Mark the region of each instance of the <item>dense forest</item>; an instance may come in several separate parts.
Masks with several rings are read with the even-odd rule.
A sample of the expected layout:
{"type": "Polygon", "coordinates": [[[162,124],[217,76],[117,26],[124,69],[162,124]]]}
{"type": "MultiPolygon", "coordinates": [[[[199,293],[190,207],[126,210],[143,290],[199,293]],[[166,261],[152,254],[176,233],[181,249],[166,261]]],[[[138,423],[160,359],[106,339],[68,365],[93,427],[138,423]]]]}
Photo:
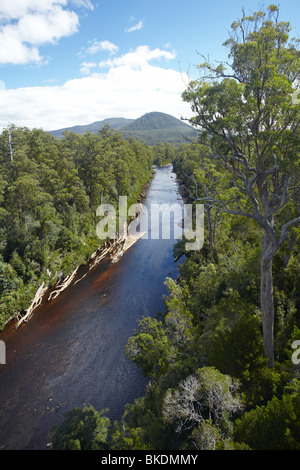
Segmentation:
{"type": "Polygon", "coordinates": [[[46,286],[53,286],[59,279],[63,279],[80,264],[84,264],[103,241],[97,239],[96,228],[97,223],[96,210],[99,204],[108,202],[118,208],[118,195],[127,195],[129,204],[136,202],[143,188],[152,174],[153,150],[147,145],[132,139],[125,140],[118,132],[107,127],[102,128],[97,134],[86,133],[83,137],[67,131],[62,139],[57,139],[40,129],[17,128],[13,126],[4,130],[0,137],[0,229],[1,233],[0,254],[0,327],[3,328],[6,322],[11,318],[27,309],[39,286],[44,282],[46,286]]]}
{"type": "MultiPolygon", "coordinates": [[[[105,410],[95,410],[91,405],[81,409],[75,408],[67,414],[63,422],[54,432],[53,449],[171,450],[300,450],[300,378],[299,361],[292,362],[293,342],[300,339],[300,257],[299,234],[292,232],[290,239],[277,255],[274,264],[275,344],[275,363],[272,368],[268,365],[264,353],[260,304],[260,263],[262,230],[252,219],[223,213],[219,209],[206,205],[205,242],[201,251],[186,251],[182,240],[174,246],[174,258],[180,258],[178,281],[167,278],[168,295],[165,299],[165,310],[152,317],[143,317],[125,349],[126,356],[138,365],[149,382],[144,396],[127,405],[121,419],[113,423],[105,416],[105,410]]],[[[175,150],[174,169],[184,185],[188,201],[192,202],[196,184],[189,174],[199,174],[198,191],[204,190],[205,184],[212,184],[211,180],[198,173],[203,163],[203,149],[197,144],[187,144],[175,150]]]]}
{"type": "Polygon", "coordinates": [[[226,43],[231,63],[214,66],[207,61],[199,66],[204,76],[190,83],[182,98],[191,104],[194,116],[190,121],[199,132],[198,141],[175,146],[168,143],[145,144],[132,138],[126,139],[117,131],[105,127],[98,132],[81,135],[65,131],[63,139],[57,139],[41,130],[21,128],[5,129],[0,137],[0,215],[1,219],[0,270],[0,323],[2,327],[9,318],[26,307],[42,281],[51,284],[85,261],[99,244],[96,234],[96,208],[102,201],[117,205],[119,195],[127,195],[130,203],[134,203],[152,174],[152,165],[172,162],[187,202],[194,204],[203,203],[205,208],[205,241],[201,250],[188,252],[182,239],[174,247],[174,259],[178,260],[178,279],[165,279],[169,294],[165,297],[165,309],[154,317],[144,317],[129,339],[124,352],[142,371],[149,380],[145,395],[126,405],[121,420],[111,423],[105,410],[97,410],[90,405],[70,410],[52,433],[52,449],[77,450],[300,450],[300,370],[299,359],[300,337],[300,274],[299,203],[300,179],[299,100],[295,98],[300,76],[299,41],[289,40],[290,24],[279,21],[279,9],[272,4],[263,12],[257,12],[233,23],[230,37],[226,43]]]}
{"type": "Polygon", "coordinates": [[[104,410],[96,410],[91,406],[70,411],[53,434],[53,449],[185,450],[300,450],[300,387],[299,350],[300,330],[299,151],[299,101],[295,98],[300,75],[299,41],[289,41],[290,24],[279,21],[279,8],[271,4],[264,12],[257,12],[233,23],[230,38],[225,44],[229,49],[231,63],[214,66],[206,61],[198,67],[205,75],[198,81],[192,81],[182,98],[191,104],[194,115],[190,122],[200,131],[199,142],[183,145],[173,150],[173,165],[189,203],[205,203],[205,242],[201,251],[185,251],[184,239],[175,245],[173,258],[180,259],[178,280],[166,279],[168,294],[165,299],[165,310],[152,317],[143,318],[124,349],[127,357],[138,365],[149,382],[144,395],[126,406],[122,418],[111,424],[104,410]]]}
{"type": "MultiPolygon", "coordinates": [[[[82,409],[74,408],[54,433],[53,449],[175,450],[283,450],[300,450],[300,374],[298,362],[293,364],[293,342],[300,339],[300,264],[299,235],[293,232],[286,245],[277,255],[274,264],[275,342],[275,363],[272,368],[268,367],[264,354],[260,307],[260,263],[262,230],[251,219],[222,213],[218,209],[207,206],[205,224],[206,234],[204,246],[201,251],[185,251],[183,242],[178,242],[174,249],[174,257],[181,258],[178,280],[166,279],[169,294],[165,300],[165,312],[159,312],[155,318],[143,318],[133,336],[129,340],[124,353],[142,369],[149,382],[145,395],[126,407],[122,419],[112,424],[105,415],[105,410],[97,411],[91,406],[82,409]]],[[[203,154],[198,145],[190,144],[175,150],[174,168],[186,187],[186,195],[195,191],[194,181],[188,176],[203,164],[203,154]]]]}

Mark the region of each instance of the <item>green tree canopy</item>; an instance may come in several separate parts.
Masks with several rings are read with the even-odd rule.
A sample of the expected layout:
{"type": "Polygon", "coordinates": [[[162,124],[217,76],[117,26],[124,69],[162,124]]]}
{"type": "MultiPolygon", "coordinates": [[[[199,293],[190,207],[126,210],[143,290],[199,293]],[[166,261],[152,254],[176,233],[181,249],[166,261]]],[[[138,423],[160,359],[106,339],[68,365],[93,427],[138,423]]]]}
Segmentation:
{"type": "Polygon", "coordinates": [[[207,154],[222,171],[226,171],[235,189],[230,198],[226,197],[223,192],[208,189],[209,194],[197,197],[197,200],[206,200],[209,205],[227,213],[252,218],[262,228],[261,285],[261,307],[265,355],[270,365],[274,365],[274,345],[273,341],[274,313],[272,271],[273,258],[290,233],[289,228],[299,226],[300,221],[299,212],[300,170],[299,163],[299,134],[300,108],[294,98],[296,88],[300,75],[300,61],[299,42],[289,39],[290,27],[289,23],[278,21],[279,9],[272,4],[264,11],[256,12],[251,16],[243,15],[242,19],[233,23],[231,37],[224,43],[229,49],[229,62],[220,64],[216,67],[207,62],[201,64],[200,69],[207,71],[200,80],[191,82],[183,95],[183,99],[191,104],[192,111],[196,114],[190,120],[193,125],[202,130],[200,141],[208,147],[207,154]],[[291,208],[288,212],[284,210],[288,203],[291,208]]]}

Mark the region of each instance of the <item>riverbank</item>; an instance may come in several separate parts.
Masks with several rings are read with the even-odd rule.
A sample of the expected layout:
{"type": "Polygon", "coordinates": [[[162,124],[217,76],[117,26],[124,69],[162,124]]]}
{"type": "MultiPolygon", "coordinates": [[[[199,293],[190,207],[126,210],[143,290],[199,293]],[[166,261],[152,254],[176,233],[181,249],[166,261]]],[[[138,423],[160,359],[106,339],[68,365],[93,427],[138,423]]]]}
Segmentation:
{"type": "MultiPolygon", "coordinates": [[[[62,279],[60,276],[54,284],[45,284],[45,281],[39,286],[33,298],[29,307],[25,310],[18,312],[5,323],[7,324],[14,322],[15,329],[19,328],[24,323],[28,323],[35,311],[41,304],[44,298],[47,296],[47,301],[50,301],[62,293],[75,280],[78,270],[83,266],[87,266],[87,271],[82,278],[76,280],[75,284],[85,277],[89,271],[95,267],[100,261],[106,257],[109,257],[113,263],[116,263],[126,251],[138,241],[145,233],[141,233],[138,237],[129,236],[130,223],[140,215],[138,210],[135,215],[127,219],[127,226],[120,236],[120,232],[116,234],[114,238],[104,241],[92,254],[84,264],[79,265],[70,273],[62,279]]],[[[137,199],[137,204],[142,203],[146,196],[147,191],[150,186],[155,174],[154,169],[152,169],[151,175],[147,182],[143,187],[137,199]]]]}

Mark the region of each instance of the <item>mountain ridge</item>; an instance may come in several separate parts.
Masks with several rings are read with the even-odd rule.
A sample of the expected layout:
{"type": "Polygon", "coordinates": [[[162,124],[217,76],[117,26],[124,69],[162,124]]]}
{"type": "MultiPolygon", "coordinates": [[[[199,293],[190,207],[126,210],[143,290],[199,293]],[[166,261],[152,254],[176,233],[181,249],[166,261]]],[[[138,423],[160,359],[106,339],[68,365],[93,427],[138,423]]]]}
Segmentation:
{"type": "Polygon", "coordinates": [[[101,121],[96,121],[90,124],[68,127],[51,131],[49,133],[58,138],[63,137],[63,132],[73,132],[77,134],[84,134],[87,132],[96,133],[106,125],[121,132],[126,139],[132,137],[138,140],[141,140],[151,145],[162,142],[168,142],[175,145],[179,145],[189,140],[195,140],[198,132],[189,125],[178,119],[168,114],[154,111],[145,114],[137,119],[115,118],[108,118],[101,121]]]}

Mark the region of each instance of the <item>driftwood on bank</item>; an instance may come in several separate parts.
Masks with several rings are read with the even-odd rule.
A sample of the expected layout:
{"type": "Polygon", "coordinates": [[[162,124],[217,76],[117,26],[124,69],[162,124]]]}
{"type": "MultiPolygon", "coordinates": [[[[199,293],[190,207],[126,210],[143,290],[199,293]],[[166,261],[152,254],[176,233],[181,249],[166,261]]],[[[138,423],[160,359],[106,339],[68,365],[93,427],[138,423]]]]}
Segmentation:
{"type": "Polygon", "coordinates": [[[41,286],[38,289],[35,295],[29,308],[26,310],[24,315],[21,315],[19,312],[17,316],[18,321],[15,327],[16,328],[17,328],[24,322],[28,322],[32,315],[34,310],[41,304],[44,294],[48,289],[47,285],[45,288],[44,283],[44,281],[41,286]]]}
{"type": "MultiPolygon", "coordinates": [[[[143,237],[146,232],[142,232],[135,236],[128,235],[127,226],[122,236],[117,238],[106,241],[103,246],[94,252],[91,256],[88,263],[89,265],[89,270],[79,279],[73,284],[75,285],[83,279],[93,267],[94,267],[103,259],[107,256],[109,256],[112,263],[116,263],[130,247],[143,237]]],[[[40,287],[39,287],[29,308],[26,310],[24,316],[19,313],[16,315],[18,320],[15,328],[18,328],[23,322],[27,323],[33,314],[33,312],[41,303],[46,292],[50,288],[43,283],[40,287]]],[[[75,270],[62,281],[57,286],[49,295],[47,301],[50,301],[55,298],[71,284],[75,277],[79,268],[79,265],[75,270]]]]}
{"type": "Polygon", "coordinates": [[[116,241],[115,239],[111,239],[106,241],[103,246],[96,250],[91,256],[88,262],[89,268],[87,272],[80,278],[75,281],[74,286],[84,278],[86,277],[90,270],[96,266],[103,259],[107,256],[112,253],[116,241]]]}
{"type": "Polygon", "coordinates": [[[112,263],[114,263],[118,261],[125,252],[141,238],[147,233],[145,232],[140,232],[136,237],[128,235],[123,241],[120,245],[118,250],[117,248],[116,252],[112,255],[112,263]]]}
{"type": "MultiPolygon", "coordinates": [[[[129,232],[130,222],[138,217],[141,212],[143,212],[142,204],[140,202],[146,195],[146,189],[150,186],[151,178],[141,194],[138,202],[140,203],[135,216],[130,220],[129,224],[125,223],[123,228],[122,235],[106,241],[103,245],[92,254],[88,262],[89,266],[89,270],[79,279],[73,284],[75,285],[83,279],[93,267],[95,267],[103,259],[107,256],[110,256],[112,263],[116,263],[130,247],[143,237],[146,232],[142,232],[134,236],[130,235],[129,232]]],[[[33,314],[33,311],[40,305],[47,290],[49,290],[49,286],[45,286],[44,281],[38,289],[30,306],[23,316],[20,312],[16,315],[17,321],[15,328],[18,328],[24,321],[26,324],[33,314]]],[[[51,292],[47,300],[50,301],[55,298],[72,283],[80,266],[78,266],[74,271],[58,284],[56,289],[51,292]]]]}
{"type": "Polygon", "coordinates": [[[58,285],[57,289],[51,292],[47,300],[49,301],[55,298],[64,290],[69,286],[76,275],[77,272],[79,268],[79,265],[70,275],[65,278],[65,280],[58,285]]]}

